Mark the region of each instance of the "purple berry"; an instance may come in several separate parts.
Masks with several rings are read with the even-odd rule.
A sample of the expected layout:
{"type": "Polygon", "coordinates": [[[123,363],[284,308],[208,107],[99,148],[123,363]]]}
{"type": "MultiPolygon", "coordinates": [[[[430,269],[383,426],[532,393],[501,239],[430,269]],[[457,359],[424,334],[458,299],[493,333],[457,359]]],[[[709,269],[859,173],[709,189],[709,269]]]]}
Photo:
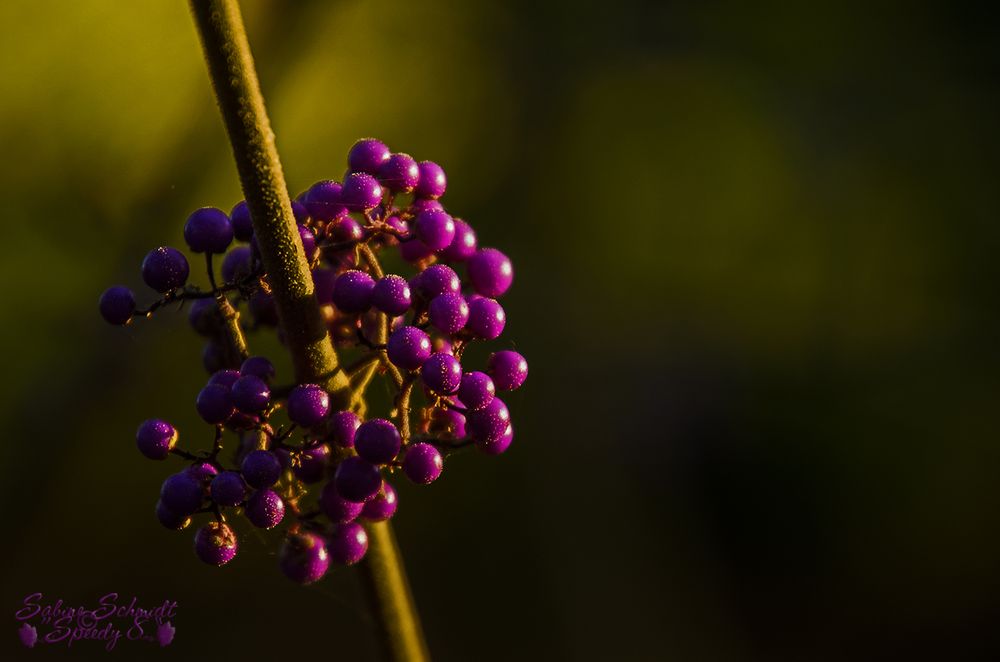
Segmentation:
{"type": "Polygon", "coordinates": [[[204,345],[201,358],[203,366],[207,372],[211,373],[220,369],[226,364],[227,358],[226,351],[220,344],[213,340],[211,340],[204,345]]]}
{"type": "Polygon", "coordinates": [[[361,172],[356,172],[347,176],[344,181],[341,193],[341,201],[349,210],[359,212],[367,212],[376,207],[381,200],[383,192],[381,187],[377,180],[369,174],[361,172]]]}
{"type": "Polygon", "coordinates": [[[298,225],[305,224],[309,217],[309,213],[307,209],[303,204],[296,200],[291,200],[291,206],[293,217],[298,225]]]}
{"type": "Polygon", "coordinates": [[[381,311],[392,316],[401,315],[407,311],[411,304],[411,294],[409,284],[403,277],[393,274],[389,274],[377,281],[372,291],[371,301],[373,305],[381,311]]]}
{"type": "Polygon", "coordinates": [[[356,432],[361,423],[359,418],[353,411],[345,410],[336,413],[331,416],[328,428],[332,439],[337,445],[343,448],[353,448],[355,444],[356,432]]]}
{"type": "Polygon", "coordinates": [[[326,226],[325,231],[327,238],[331,241],[336,243],[355,242],[362,240],[365,236],[365,232],[361,225],[355,220],[346,215],[332,221],[326,226]]]}
{"type": "Polygon", "coordinates": [[[196,408],[199,414],[207,423],[215,425],[224,423],[229,420],[235,410],[229,388],[219,384],[208,384],[199,392],[196,402],[196,408]]]}
{"type": "Polygon", "coordinates": [[[415,197],[436,199],[441,197],[445,192],[447,184],[447,180],[444,170],[436,163],[429,161],[422,161],[418,165],[420,175],[418,184],[414,192],[415,197]]]}
{"type": "Polygon", "coordinates": [[[179,515],[189,515],[195,512],[200,507],[204,494],[203,485],[195,478],[184,470],[168,477],[161,486],[160,499],[166,508],[179,515]]]}
{"type": "Polygon", "coordinates": [[[342,188],[340,184],[331,180],[316,182],[308,191],[303,202],[310,216],[318,221],[330,221],[346,215],[349,211],[341,202],[341,194],[342,188]]]}
{"type": "Polygon", "coordinates": [[[221,506],[237,506],[245,500],[247,488],[241,475],[235,471],[224,471],[216,476],[211,482],[210,487],[210,495],[213,501],[221,506]]]}
{"type": "Polygon", "coordinates": [[[289,394],[287,402],[288,415],[292,422],[304,428],[311,428],[324,419],[329,411],[329,394],[316,384],[303,384],[295,387],[289,394]]]}
{"type": "Polygon", "coordinates": [[[437,296],[432,299],[428,307],[428,313],[431,324],[445,334],[454,334],[464,328],[469,318],[470,311],[469,306],[464,297],[457,293],[449,292],[437,296]]]}
{"type": "Polygon", "coordinates": [[[425,443],[416,443],[407,447],[403,462],[403,471],[410,480],[419,484],[429,484],[438,478],[443,468],[443,460],[439,451],[432,445],[425,443]]]}
{"type": "Polygon", "coordinates": [[[240,468],[244,478],[249,485],[258,489],[267,488],[277,482],[282,470],[280,459],[272,452],[265,450],[255,450],[246,455],[240,468]]]}
{"type": "Polygon", "coordinates": [[[227,564],[235,557],[238,547],[236,535],[227,524],[216,521],[212,521],[198,530],[195,536],[195,552],[199,559],[210,565],[221,566],[227,564]]]}
{"type": "Polygon", "coordinates": [[[226,387],[227,389],[231,388],[240,377],[241,375],[240,371],[229,369],[223,369],[214,372],[210,377],[207,383],[209,385],[220,385],[226,387]]]}
{"type": "Polygon", "coordinates": [[[337,274],[334,270],[325,268],[315,268],[311,273],[314,285],[314,292],[319,305],[333,304],[333,294],[335,283],[337,278],[337,274]]]}
{"type": "Polygon", "coordinates": [[[178,440],[177,430],[168,422],[157,419],[151,419],[143,422],[138,428],[136,436],[136,441],[139,451],[149,459],[158,460],[166,459],[178,440]]]}
{"type": "Polygon", "coordinates": [[[300,451],[293,456],[291,463],[292,472],[301,481],[308,484],[316,483],[323,479],[328,465],[331,453],[330,447],[326,444],[322,444],[300,451]]]}
{"type": "Polygon", "coordinates": [[[178,514],[171,510],[164,504],[162,500],[158,500],[156,506],[155,513],[158,520],[164,527],[174,530],[181,530],[187,527],[190,523],[190,518],[188,514],[178,514]]]}
{"type": "Polygon", "coordinates": [[[235,239],[239,241],[246,242],[250,241],[254,233],[249,209],[245,201],[241,201],[233,207],[230,213],[230,218],[235,239]]]}
{"type": "Polygon", "coordinates": [[[455,232],[453,240],[446,248],[439,252],[441,259],[448,261],[459,262],[467,260],[475,254],[477,247],[477,238],[475,232],[468,223],[456,218],[454,220],[455,232]]]}
{"type": "Polygon", "coordinates": [[[444,210],[443,206],[437,199],[423,198],[415,198],[409,207],[410,214],[419,215],[421,212],[429,210],[444,210]]]}
{"type": "Polygon", "coordinates": [[[242,412],[248,414],[257,414],[266,409],[270,401],[270,389],[264,380],[254,375],[243,375],[231,386],[231,396],[233,405],[242,412]]]}
{"type": "Polygon", "coordinates": [[[490,404],[495,396],[495,384],[487,374],[477,371],[464,373],[458,391],[458,397],[469,411],[481,409],[490,404]]]}
{"type": "Polygon", "coordinates": [[[389,190],[396,193],[409,193],[419,184],[420,174],[418,163],[406,153],[394,153],[381,166],[377,175],[380,182],[389,190]]]}
{"type": "Polygon", "coordinates": [[[418,295],[427,302],[438,296],[449,293],[459,293],[461,288],[461,282],[455,271],[446,265],[436,264],[428,267],[416,275],[414,282],[414,288],[418,295]]]}
{"type": "Polygon", "coordinates": [[[330,560],[324,540],[318,534],[303,531],[289,535],[285,540],[279,553],[279,565],[286,576],[293,581],[302,584],[310,584],[321,578],[326,572],[329,566],[330,560]]]}
{"type": "Polygon", "coordinates": [[[396,491],[388,481],[383,481],[382,487],[374,498],[364,504],[360,514],[360,516],[370,521],[384,521],[390,519],[396,512],[398,503],[396,491]]]}
{"type": "Polygon", "coordinates": [[[355,433],[355,448],[359,456],[370,463],[378,465],[387,464],[395,458],[401,447],[401,438],[399,432],[393,423],[385,419],[376,418],[362,423],[355,433]]]}
{"type": "Polygon", "coordinates": [[[338,493],[334,481],[330,481],[323,488],[319,501],[319,506],[323,513],[334,523],[346,523],[352,521],[358,517],[362,511],[364,504],[346,500],[338,493]]]}
{"type": "Polygon", "coordinates": [[[505,433],[510,422],[509,410],[500,398],[494,397],[487,406],[477,410],[467,412],[467,428],[470,436],[478,442],[489,444],[495,443],[501,439],[505,433]]]}
{"type": "Polygon", "coordinates": [[[161,293],[166,293],[183,286],[186,282],[189,274],[189,266],[187,260],[181,252],[171,247],[158,247],[147,254],[142,263],[141,269],[143,281],[152,289],[161,293]]]}
{"type": "Polygon", "coordinates": [[[479,338],[489,340],[497,338],[502,332],[505,326],[506,320],[505,312],[500,304],[493,299],[485,298],[477,298],[470,303],[470,313],[467,327],[479,338]]]}
{"type": "Polygon", "coordinates": [[[359,457],[348,457],[339,464],[335,473],[334,478],[337,492],[347,500],[359,503],[371,499],[378,491],[382,482],[381,472],[376,466],[359,457]]]}
{"type": "Polygon", "coordinates": [[[197,334],[204,336],[213,336],[219,328],[221,319],[218,314],[217,302],[214,298],[208,297],[209,298],[196,299],[191,305],[189,310],[188,319],[190,324],[197,334]]]}
{"type": "Polygon", "coordinates": [[[338,524],[333,527],[329,540],[328,548],[331,559],[336,563],[349,566],[355,564],[365,556],[368,546],[368,537],[364,528],[355,521],[343,524],[338,524]]]}
{"type": "Polygon", "coordinates": [[[307,227],[303,225],[297,226],[299,235],[303,248],[307,262],[311,262],[315,256],[317,248],[315,237],[311,230],[307,227]]]}
{"type": "Polygon", "coordinates": [[[428,388],[440,395],[446,395],[456,392],[462,380],[462,367],[459,361],[452,355],[444,352],[431,355],[421,366],[421,377],[428,388]]]}
{"type": "Polygon", "coordinates": [[[267,382],[274,378],[276,372],[272,362],[265,357],[261,356],[250,356],[242,363],[239,373],[244,376],[250,375],[255,376],[267,382]]]}
{"type": "Polygon", "coordinates": [[[350,313],[362,313],[371,306],[373,291],[376,285],[374,279],[367,273],[357,270],[348,270],[338,276],[335,282],[332,295],[333,303],[341,312],[350,313]]]}
{"type": "Polygon", "coordinates": [[[131,290],[123,286],[113,286],[104,291],[99,300],[99,307],[100,313],[107,323],[114,325],[126,325],[131,319],[135,309],[135,299],[131,290]]]}
{"type": "Polygon", "coordinates": [[[189,217],[184,228],[184,237],[191,250],[196,253],[205,253],[220,254],[224,253],[234,238],[234,231],[230,219],[222,210],[211,207],[204,207],[193,212],[189,217]]]}
{"type": "Polygon", "coordinates": [[[443,211],[428,210],[420,213],[417,217],[414,226],[416,237],[432,250],[436,251],[445,249],[451,244],[455,236],[455,225],[452,217],[443,211]]]}
{"type": "Polygon", "coordinates": [[[254,291],[249,301],[249,310],[255,321],[259,324],[265,326],[278,326],[279,320],[276,305],[272,296],[261,288],[254,291]]]}
{"type": "Polygon", "coordinates": [[[516,352],[508,350],[503,350],[492,354],[489,358],[487,365],[487,372],[492,378],[497,389],[501,391],[512,391],[520,387],[526,380],[528,373],[528,364],[522,355],[516,352]]]}
{"type": "Polygon", "coordinates": [[[203,493],[207,495],[211,481],[219,474],[218,468],[213,464],[207,461],[200,461],[192,464],[183,471],[194,478],[199,484],[203,486],[203,493]]]}
{"type": "Polygon", "coordinates": [[[260,489],[250,496],[247,502],[245,513],[249,521],[258,528],[271,529],[278,525],[284,517],[285,509],[284,501],[276,492],[270,489],[260,489]]]}
{"type": "Polygon", "coordinates": [[[226,254],[222,264],[221,271],[222,277],[224,282],[231,283],[242,281],[248,277],[252,270],[252,252],[249,246],[238,246],[226,254]]]}
{"type": "Polygon", "coordinates": [[[492,456],[499,455],[506,451],[509,447],[513,438],[513,430],[512,425],[508,424],[507,428],[501,437],[494,441],[480,439],[475,442],[478,449],[487,454],[492,456]]]}
{"type": "Polygon", "coordinates": [[[467,266],[468,277],[475,291],[482,296],[493,298],[503,295],[511,286],[513,279],[513,271],[511,263],[508,257],[497,249],[491,248],[486,248],[478,251],[468,259],[467,266]]]}
{"type": "Polygon", "coordinates": [[[421,242],[419,239],[413,238],[401,242],[399,246],[401,257],[406,261],[412,263],[418,262],[433,255],[434,251],[421,242]]]}
{"type": "Polygon", "coordinates": [[[455,439],[460,439],[466,436],[466,419],[464,415],[454,409],[448,408],[436,408],[432,410],[430,422],[428,424],[428,431],[436,435],[443,435],[455,439]]]}
{"type": "Polygon", "coordinates": [[[431,353],[431,345],[429,336],[423,331],[413,326],[405,326],[391,333],[388,340],[387,349],[388,357],[393,364],[406,370],[413,370],[419,368],[429,357],[431,353]]]}
{"type": "Polygon", "coordinates": [[[372,138],[357,140],[348,153],[348,166],[351,171],[366,173],[373,175],[379,174],[380,169],[391,159],[391,153],[387,146],[382,142],[372,138]]]}

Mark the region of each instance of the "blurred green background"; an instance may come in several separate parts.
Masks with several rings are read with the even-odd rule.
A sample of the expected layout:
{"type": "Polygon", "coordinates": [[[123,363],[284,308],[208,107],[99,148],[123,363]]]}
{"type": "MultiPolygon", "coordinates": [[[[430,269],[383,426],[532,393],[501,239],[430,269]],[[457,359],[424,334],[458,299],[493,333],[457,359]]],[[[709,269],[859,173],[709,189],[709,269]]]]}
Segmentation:
{"type": "MultiPolygon", "coordinates": [[[[347,149],[356,138],[375,134],[395,149],[440,162],[449,174],[446,204],[513,257],[518,280],[504,302],[510,319],[504,341],[529,357],[528,385],[509,400],[518,432],[512,449],[500,458],[458,455],[432,489],[403,485],[397,528],[434,657],[439,660],[718,660],[995,659],[1000,655],[1000,484],[1000,369],[998,295],[998,23],[986,8],[911,3],[423,2],[247,2],[243,9],[292,194],[321,178],[340,178],[347,149]]],[[[191,552],[191,534],[165,532],[151,514],[167,464],[145,462],[133,449],[134,428],[147,416],[165,416],[196,437],[195,395],[203,382],[199,342],[178,314],[116,330],[99,321],[95,300],[106,285],[121,282],[142,290],[137,268],[146,249],[181,243],[182,220],[198,205],[229,207],[242,196],[185,2],[17,1],[0,3],[0,200],[5,370],[0,458],[5,527],[0,569],[8,631],[0,656],[107,659],[96,642],[65,649],[21,650],[12,614],[30,591],[91,605],[106,592],[179,602],[175,644],[162,652],[123,642],[115,656],[265,659],[300,652],[335,659],[369,659],[376,650],[354,572],[346,569],[305,590],[286,582],[274,566],[275,537],[244,535],[241,556],[223,571],[201,565],[191,552]]]]}

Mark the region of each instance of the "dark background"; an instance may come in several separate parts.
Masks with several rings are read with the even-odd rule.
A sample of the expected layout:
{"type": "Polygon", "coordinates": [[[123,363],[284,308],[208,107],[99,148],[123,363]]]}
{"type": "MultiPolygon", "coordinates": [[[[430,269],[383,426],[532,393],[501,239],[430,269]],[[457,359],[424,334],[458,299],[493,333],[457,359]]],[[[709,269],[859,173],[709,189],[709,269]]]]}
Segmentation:
{"type": "MultiPolygon", "coordinates": [[[[528,356],[532,376],[510,403],[518,436],[506,456],[458,455],[434,487],[402,486],[397,528],[433,655],[439,660],[716,660],[997,659],[1000,572],[998,277],[998,33],[994,15],[949,3],[511,3],[507,2],[244,2],[250,36],[291,191],[342,173],[349,144],[367,134],[447,168],[447,205],[514,258],[517,282],[504,301],[510,319],[503,342],[528,356]]],[[[70,649],[20,649],[13,613],[31,591],[90,606],[111,590],[150,604],[177,599],[176,641],[164,651],[125,641],[114,654],[120,659],[167,657],[267,659],[289,653],[367,660],[375,647],[354,571],[341,569],[309,589],[287,583],[275,566],[276,536],[244,535],[238,560],[221,570],[202,565],[191,552],[191,533],[167,533],[151,514],[167,463],[147,463],[134,451],[134,427],[147,416],[167,416],[189,441],[201,430],[192,404],[201,383],[200,343],[179,314],[117,330],[100,323],[95,303],[104,286],[121,281],[142,290],[138,262],[156,244],[182,245],[182,220],[198,205],[229,207],[242,196],[185,2],[31,2],[0,3],[0,273],[3,285],[2,497],[5,539],[0,558],[6,631],[1,656],[108,659],[100,644],[85,641],[70,649]]]]}

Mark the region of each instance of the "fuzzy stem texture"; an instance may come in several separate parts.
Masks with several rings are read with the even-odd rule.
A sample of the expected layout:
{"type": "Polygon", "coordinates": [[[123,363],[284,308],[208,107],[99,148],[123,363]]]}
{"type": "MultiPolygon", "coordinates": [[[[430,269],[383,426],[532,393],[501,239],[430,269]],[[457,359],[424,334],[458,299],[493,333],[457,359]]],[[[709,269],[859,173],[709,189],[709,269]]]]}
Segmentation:
{"type": "MultiPolygon", "coordinates": [[[[297,382],[319,383],[329,391],[334,405],[342,409],[355,400],[349,379],[339,365],[315,296],[311,275],[297,231],[286,186],[237,0],[190,0],[190,4],[217,99],[230,141],[261,254],[295,368],[297,382]]],[[[389,522],[369,524],[369,549],[361,569],[388,658],[396,662],[428,660],[428,654],[400,554],[389,522]]]]}

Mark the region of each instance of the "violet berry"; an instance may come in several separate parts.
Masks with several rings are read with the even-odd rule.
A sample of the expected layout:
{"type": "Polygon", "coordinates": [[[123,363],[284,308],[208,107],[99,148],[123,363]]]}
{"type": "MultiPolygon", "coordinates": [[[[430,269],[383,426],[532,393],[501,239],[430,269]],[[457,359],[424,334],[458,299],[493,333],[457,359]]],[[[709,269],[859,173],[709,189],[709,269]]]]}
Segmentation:
{"type": "Polygon", "coordinates": [[[362,423],[355,433],[355,449],[361,458],[375,465],[387,464],[395,458],[401,447],[401,438],[399,432],[394,424],[386,419],[377,418],[362,423]]]}
{"type": "Polygon", "coordinates": [[[507,428],[500,438],[492,441],[485,439],[477,439],[475,442],[476,447],[487,455],[495,456],[501,454],[507,450],[511,444],[514,435],[512,425],[508,424],[507,428]]]}
{"type": "Polygon", "coordinates": [[[350,522],[343,524],[338,524],[333,527],[329,540],[328,549],[331,559],[340,565],[353,565],[364,557],[368,548],[368,537],[364,528],[356,522],[350,522]]]}
{"type": "Polygon", "coordinates": [[[407,311],[411,304],[411,292],[408,282],[402,276],[391,274],[385,276],[376,282],[371,294],[371,303],[381,311],[392,316],[401,315],[407,311]]]}
{"type": "Polygon", "coordinates": [[[297,226],[299,235],[303,248],[307,262],[311,262],[315,256],[317,248],[315,237],[311,230],[304,225],[297,226]]]}
{"type": "Polygon", "coordinates": [[[141,269],[143,281],[152,289],[161,293],[166,293],[183,286],[186,282],[189,275],[189,266],[187,260],[181,252],[171,247],[158,247],[147,254],[142,263],[141,269]]]}
{"type": "Polygon", "coordinates": [[[230,213],[230,219],[233,231],[234,237],[237,241],[249,242],[253,235],[253,229],[250,212],[248,206],[245,201],[239,201],[232,209],[230,213]]]}
{"type": "Polygon", "coordinates": [[[427,443],[416,443],[407,447],[403,460],[403,471],[410,480],[419,484],[429,484],[438,478],[443,468],[443,459],[437,448],[427,443]]]}
{"type": "Polygon", "coordinates": [[[513,271],[511,263],[508,257],[497,249],[491,248],[486,248],[478,251],[467,260],[467,272],[473,287],[477,293],[486,297],[495,298],[504,294],[512,284],[513,278],[513,271]]]}
{"type": "Polygon", "coordinates": [[[241,373],[237,370],[227,369],[222,369],[214,372],[210,377],[207,383],[209,385],[220,385],[226,387],[227,389],[231,388],[240,377],[241,373]]]}
{"type": "Polygon", "coordinates": [[[247,454],[243,461],[241,467],[242,474],[247,483],[254,488],[261,489],[269,487],[278,481],[282,469],[280,460],[273,452],[265,450],[255,450],[247,454]]]}
{"type": "Polygon", "coordinates": [[[420,175],[419,182],[414,191],[415,196],[419,198],[427,198],[436,199],[441,197],[446,192],[447,180],[444,170],[436,163],[429,161],[422,161],[418,165],[420,175]]]}
{"type": "Polygon", "coordinates": [[[341,201],[342,186],[333,180],[324,180],[313,185],[306,194],[303,203],[309,214],[312,218],[322,221],[330,221],[347,215],[348,209],[341,201]]]}
{"type": "Polygon", "coordinates": [[[217,521],[211,521],[196,532],[194,545],[196,554],[200,560],[210,565],[221,566],[231,561],[236,556],[238,545],[236,535],[227,524],[217,521]]]}
{"type": "Polygon", "coordinates": [[[304,428],[311,428],[324,419],[329,411],[329,394],[316,384],[303,384],[295,387],[289,394],[287,402],[288,415],[292,422],[304,428]]]}
{"type": "Polygon", "coordinates": [[[301,450],[292,457],[291,466],[292,473],[301,481],[308,484],[316,483],[323,479],[330,459],[331,453],[330,447],[326,444],[320,444],[310,448],[301,450]]]}
{"type": "Polygon", "coordinates": [[[249,246],[238,246],[225,255],[221,268],[222,277],[224,282],[229,283],[234,283],[246,279],[250,274],[252,270],[252,252],[249,246]]]}
{"type": "Polygon", "coordinates": [[[461,282],[455,271],[446,265],[440,264],[434,264],[423,270],[415,276],[414,288],[418,295],[426,301],[430,301],[435,297],[448,293],[459,293],[461,288],[461,282]]]}
{"type": "Polygon", "coordinates": [[[339,446],[343,448],[353,448],[355,444],[356,432],[361,423],[359,417],[353,412],[349,410],[345,410],[332,414],[330,418],[328,427],[331,439],[339,446]]]}
{"type": "Polygon", "coordinates": [[[278,525],[284,517],[285,509],[284,501],[273,489],[259,489],[247,501],[245,513],[249,521],[258,528],[271,529],[278,525]]]}
{"type": "Polygon", "coordinates": [[[378,491],[383,481],[378,467],[359,457],[348,457],[339,464],[335,473],[334,478],[337,492],[345,499],[359,503],[371,499],[378,491]]]}
{"type": "Polygon", "coordinates": [[[377,174],[379,180],[385,188],[396,193],[409,193],[419,184],[420,172],[417,162],[410,156],[404,153],[393,153],[381,166],[377,174]]]}
{"type": "Polygon", "coordinates": [[[358,313],[363,312],[371,306],[373,291],[376,284],[373,278],[365,272],[358,270],[348,270],[338,276],[334,284],[332,299],[335,306],[341,311],[347,313],[358,313]]]}
{"type": "Polygon", "coordinates": [[[466,326],[479,338],[489,340],[497,338],[502,332],[505,326],[506,320],[505,312],[500,304],[493,299],[482,297],[472,301],[469,306],[469,319],[466,326]]]}
{"type": "Polygon", "coordinates": [[[428,314],[431,324],[445,334],[454,334],[464,328],[469,318],[470,310],[466,299],[460,294],[453,292],[447,292],[433,298],[428,307],[428,314]]]}
{"type": "Polygon", "coordinates": [[[306,531],[290,534],[283,543],[279,555],[279,565],[285,575],[291,580],[301,584],[310,584],[321,578],[328,570],[330,559],[325,542],[319,535],[306,531]]]}
{"type": "Polygon", "coordinates": [[[205,253],[220,254],[224,253],[234,238],[234,231],[230,219],[222,210],[212,207],[205,207],[195,211],[189,216],[184,228],[184,237],[191,250],[196,253],[205,253]]]}
{"type": "Polygon", "coordinates": [[[368,138],[356,141],[348,153],[348,168],[353,172],[361,172],[376,176],[384,165],[391,160],[391,154],[389,148],[382,142],[372,138],[368,138]]]}
{"type": "Polygon", "coordinates": [[[460,262],[467,260],[475,254],[477,247],[477,237],[474,231],[470,225],[462,220],[455,218],[454,221],[455,231],[453,240],[448,246],[439,252],[439,256],[445,261],[460,262]]]}
{"type": "Polygon", "coordinates": [[[387,352],[389,360],[397,366],[405,370],[413,370],[420,367],[429,357],[431,353],[431,344],[429,336],[419,328],[412,326],[404,326],[392,333],[389,337],[387,345],[387,352]]]}
{"type": "Polygon", "coordinates": [[[391,484],[387,481],[383,481],[382,487],[374,498],[364,503],[360,513],[360,516],[369,521],[384,521],[390,519],[395,513],[397,509],[397,493],[391,484]]]}
{"type": "Polygon", "coordinates": [[[334,481],[330,481],[324,486],[319,499],[320,510],[334,523],[346,523],[354,520],[361,514],[364,504],[344,499],[337,491],[334,481]]]}
{"type": "Polygon", "coordinates": [[[421,365],[421,377],[425,385],[433,391],[440,395],[452,394],[456,392],[462,380],[462,367],[459,361],[450,353],[434,353],[421,365]]]}
{"type": "Polygon", "coordinates": [[[185,528],[189,525],[191,520],[189,514],[177,514],[164,504],[162,500],[158,500],[155,509],[155,514],[158,520],[164,527],[174,530],[181,530],[185,528]]]}
{"type": "Polygon", "coordinates": [[[181,471],[170,476],[164,481],[161,487],[160,498],[166,508],[179,515],[189,515],[193,513],[200,507],[204,494],[203,486],[198,480],[188,473],[181,471]]]}
{"type": "Polygon", "coordinates": [[[492,353],[487,362],[487,372],[492,378],[497,389],[501,391],[511,391],[520,387],[526,380],[528,373],[528,366],[524,357],[515,351],[507,350],[492,353]]]}
{"type": "Polygon", "coordinates": [[[274,366],[270,360],[262,356],[250,356],[241,364],[239,373],[244,376],[251,375],[257,377],[266,382],[270,382],[274,377],[276,373],[274,366]]]}
{"type": "Polygon", "coordinates": [[[405,261],[412,263],[418,262],[433,255],[435,252],[418,239],[414,238],[407,239],[399,244],[400,254],[405,261]]]}
{"type": "Polygon", "coordinates": [[[471,437],[478,442],[495,443],[503,437],[510,422],[509,410],[500,398],[494,397],[489,404],[482,408],[474,411],[469,411],[467,415],[467,429],[471,437]]]}
{"type": "Polygon", "coordinates": [[[237,506],[245,500],[246,496],[247,487],[243,478],[237,471],[224,471],[219,474],[211,481],[210,488],[210,495],[212,500],[220,506],[237,506]]]}
{"type": "Polygon", "coordinates": [[[363,212],[369,211],[377,206],[381,200],[383,192],[381,187],[377,180],[369,174],[361,172],[356,172],[347,176],[343,183],[341,194],[341,201],[350,211],[363,212]]]}
{"type": "Polygon", "coordinates": [[[196,409],[204,421],[212,425],[222,424],[229,420],[235,410],[229,388],[221,384],[215,384],[209,383],[199,393],[196,400],[196,409]]]}
{"type": "Polygon", "coordinates": [[[490,376],[482,372],[474,371],[465,373],[462,377],[458,392],[458,397],[469,411],[481,409],[490,404],[495,396],[495,385],[490,376]]]}
{"type": "Polygon", "coordinates": [[[104,291],[99,300],[99,307],[100,313],[107,323],[114,325],[126,325],[131,319],[135,310],[135,296],[129,288],[122,286],[113,286],[104,291]]]}
{"type": "Polygon", "coordinates": [[[425,245],[432,250],[437,251],[447,248],[455,238],[455,225],[451,216],[443,211],[428,210],[420,213],[415,220],[414,228],[416,236],[425,245]]]}
{"type": "Polygon", "coordinates": [[[136,435],[136,443],[140,452],[149,459],[158,460],[166,459],[178,440],[177,430],[168,422],[157,419],[149,419],[139,425],[136,435]]]}
{"type": "Polygon", "coordinates": [[[233,384],[230,391],[233,405],[242,412],[248,414],[257,414],[266,409],[270,401],[270,389],[264,380],[254,375],[243,375],[233,384]]]}

